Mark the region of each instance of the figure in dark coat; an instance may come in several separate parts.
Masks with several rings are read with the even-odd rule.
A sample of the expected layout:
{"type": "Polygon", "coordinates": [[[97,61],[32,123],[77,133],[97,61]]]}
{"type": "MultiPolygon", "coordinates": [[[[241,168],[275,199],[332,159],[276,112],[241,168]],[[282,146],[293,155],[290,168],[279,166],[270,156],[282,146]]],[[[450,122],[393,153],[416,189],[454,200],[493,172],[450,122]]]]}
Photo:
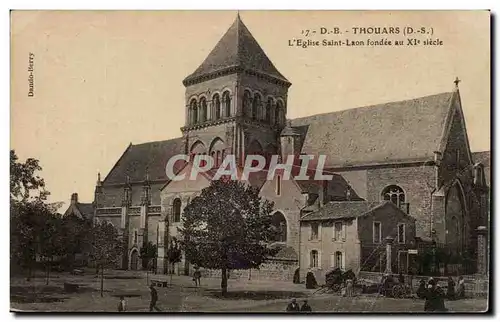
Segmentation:
{"type": "Polygon", "coordinates": [[[424,299],[427,291],[426,287],[426,283],[424,279],[421,279],[419,283],[419,286],[416,293],[417,295],[420,299],[424,299]]]}
{"type": "Polygon", "coordinates": [[[153,309],[157,311],[162,311],[157,307],[156,303],[158,299],[158,295],[156,290],[152,284],[150,287],[151,300],[150,301],[150,311],[153,311],[153,309]]]}
{"type": "Polygon", "coordinates": [[[288,305],[286,309],[287,312],[299,312],[300,310],[300,308],[297,302],[296,303],[296,299],[292,299],[290,303],[288,305]]]}
{"type": "Polygon", "coordinates": [[[312,312],[312,309],[310,305],[309,305],[307,300],[304,300],[303,304],[300,310],[302,312],[312,312]]]}
{"type": "Polygon", "coordinates": [[[314,274],[312,272],[308,272],[306,275],[306,288],[309,289],[315,289],[317,287],[317,283],[314,274]]]}
{"type": "Polygon", "coordinates": [[[452,277],[451,276],[448,278],[447,293],[447,298],[450,300],[454,300],[455,298],[455,283],[452,277]]]}
{"type": "Polygon", "coordinates": [[[437,284],[435,280],[431,279],[428,284],[428,288],[425,297],[424,311],[431,312],[447,311],[444,304],[444,294],[441,288],[437,284]]]}

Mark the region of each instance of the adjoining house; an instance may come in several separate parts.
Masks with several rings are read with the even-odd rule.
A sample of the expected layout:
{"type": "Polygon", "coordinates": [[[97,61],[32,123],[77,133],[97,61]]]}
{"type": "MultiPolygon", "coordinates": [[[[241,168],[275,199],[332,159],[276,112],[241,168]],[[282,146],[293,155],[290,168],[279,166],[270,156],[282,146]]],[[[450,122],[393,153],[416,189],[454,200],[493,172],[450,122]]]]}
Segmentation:
{"type": "MultiPolygon", "coordinates": [[[[324,205],[321,209],[308,213],[301,218],[300,231],[300,266],[302,279],[309,270],[314,273],[318,282],[323,283],[327,272],[335,268],[346,270],[352,269],[356,274],[361,270],[380,271],[385,270],[385,262],[386,238],[392,236],[394,245],[403,249],[415,242],[415,219],[403,211],[390,201],[380,203],[374,202],[358,201],[346,202],[330,202],[324,205]]],[[[398,257],[393,255],[392,262],[397,263],[398,257]]]]}

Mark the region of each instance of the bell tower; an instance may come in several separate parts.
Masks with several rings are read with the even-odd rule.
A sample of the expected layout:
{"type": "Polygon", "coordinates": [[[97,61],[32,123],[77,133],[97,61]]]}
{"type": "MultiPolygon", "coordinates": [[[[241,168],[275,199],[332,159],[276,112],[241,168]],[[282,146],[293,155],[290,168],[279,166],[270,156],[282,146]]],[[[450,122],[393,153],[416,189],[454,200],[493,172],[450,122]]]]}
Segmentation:
{"type": "Polygon", "coordinates": [[[200,66],[190,75],[184,79],[183,83],[186,89],[185,96],[185,124],[182,130],[186,154],[205,154],[213,156],[217,165],[228,154],[234,154],[240,165],[246,155],[253,154],[269,155],[279,153],[279,134],[285,126],[288,88],[292,85],[276,68],[244,24],[238,14],[234,22],[200,66]]]}

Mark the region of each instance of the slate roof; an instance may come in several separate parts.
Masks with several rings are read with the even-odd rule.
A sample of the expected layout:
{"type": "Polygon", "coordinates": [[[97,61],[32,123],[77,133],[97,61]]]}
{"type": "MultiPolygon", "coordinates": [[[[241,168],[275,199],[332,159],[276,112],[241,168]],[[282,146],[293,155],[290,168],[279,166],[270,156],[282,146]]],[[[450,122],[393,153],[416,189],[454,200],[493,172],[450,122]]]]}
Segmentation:
{"type": "MultiPolygon", "coordinates": [[[[102,185],[111,184],[118,184],[126,182],[127,174],[132,182],[141,182],[145,179],[147,170],[150,180],[162,180],[167,181],[165,167],[169,159],[176,154],[184,153],[182,138],[169,139],[171,140],[151,142],[129,146],[104,180],[102,185]]],[[[180,162],[176,162],[176,166],[179,166],[180,162]]]]}
{"type": "Polygon", "coordinates": [[[197,79],[199,77],[204,76],[235,67],[243,68],[247,70],[256,71],[289,83],[287,79],[279,72],[270,60],[238,15],[234,22],[203,62],[192,74],[185,78],[184,83],[197,79]]]}
{"type": "Polygon", "coordinates": [[[77,207],[84,216],[88,218],[92,217],[94,214],[94,207],[92,203],[77,203],[77,207]]]}
{"type": "Polygon", "coordinates": [[[301,152],[314,155],[326,154],[326,167],[341,167],[413,160],[433,160],[434,156],[433,152],[438,151],[440,142],[453,95],[453,92],[443,93],[409,100],[369,106],[300,118],[292,120],[292,126],[308,126],[301,152]]]}
{"type": "Polygon", "coordinates": [[[369,211],[373,208],[380,204],[380,202],[354,201],[344,201],[340,202],[330,202],[326,204],[318,210],[309,214],[308,214],[301,218],[301,221],[306,221],[325,220],[332,219],[355,218],[361,216],[369,211]]]}
{"type": "Polygon", "coordinates": [[[473,162],[476,163],[480,163],[484,166],[484,170],[485,178],[487,185],[490,186],[491,166],[491,152],[489,151],[484,151],[480,152],[473,152],[472,154],[473,162]]]}
{"type": "Polygon", "coordinates": [[[68,208],[65,212],[63,216],[75,215],[76,216],[81,219],[86,219],[90,220],[93,218],[94,214],[94,205],[91,203],[82,203],[78,202],[75,204],[70,204],[68,208]]]}

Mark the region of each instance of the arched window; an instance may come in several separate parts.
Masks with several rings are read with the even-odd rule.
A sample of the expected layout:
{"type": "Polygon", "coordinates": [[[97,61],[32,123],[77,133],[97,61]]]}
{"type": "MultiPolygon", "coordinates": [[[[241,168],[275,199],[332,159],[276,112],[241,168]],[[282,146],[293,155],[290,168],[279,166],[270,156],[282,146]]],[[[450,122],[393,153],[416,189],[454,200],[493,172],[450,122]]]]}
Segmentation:
{"type": "Polygon", "coordinates": [[[173,222],[180,222],[181,216],[181,200],[178,198],[176,198],[173,203],[173,222]]]}
{"type": "Polygon", "coordinates": [[[281,101],[278,101],[277,105],[276,103],[275,116],[275,125],[279,125],[278,126],[282,125],[283,111],[283,105],[281,101]]]}
{"type": "Polygon", "coordinates": [[[211,155],[213,161],[213,165],[214,167],[218,166],[216,164],[216,153],[217,152],[213,151],[212,150],[211,155]]]}
{"type": "Polygon", "coordinates": [[[253,101],[252,110],[252,119],[257,120],[260,118],[259,113],[259,112],[261,105],[261,96],[258,94],[256,94],[253,101]]]}
{"type": "Polygon", "coordinates": [[[221,162],[221,151],[217,150],[219,151],[216,151],[216,156],[214,162],[215,160],[215,164],[217,167],[220,166],[221,162]]]}
{"type": "Polygon", "coordinates": [[[251,112],[252,107],[251,104],[251,94],[249,91],[245,91],[244,93],[243,100],[243,112],[242,110],[243,116],[249,116],[251,112]]]}
{"type": "Polygon", "coordinates": [[[281,195],[281,177],[279,174],[276,179],[276,195],[279,196],[281,195]]]}
{"type": "Polygon", "coordinates": [[[271,119],[272,101],[272,100],[273,99],[269,98],[266,105],[264,115],[264,120],[269,123],[270,123],[271,119]]]}
{"type": "Polygon", "coordinates": [[[399,207],[401,207],[404,202],[405,204],[405,196],[404,192],[402,188],[396,185],[392,185],[387,187],[382,191],[382,199],[387,201],[391,201],[399,207]]]}
{"type": "Polygon", "coordinates": [[[192,125],[197,123],[198,121],[198,114],[197,103],[195,99],[193,99],[192,101],[191,99],[189,111],[190,111],[190,124],[192,125]]]}
{"type": "Polygon", "coordinates": [[[464,220],[466,213],[464,192],[458,183],[451,187],[447,193],[446,200],[445,213],[446,223],[445,221],[446,231],[446,242],[452,249],[456,249],[457,252],[460,252],[466,244],[465,243],[464,237],[466,230],[465,220],[464,220]]]}
{"type": "Polygon", "coordinates": [[[223,100],[225,117],[230,117],[231,115],[231,99],[230,95],[228,91],[225,91],[222,98],[223,100]]]}
{"type": "Polygon", "coordinates": [[[287,240],[287,225],[285,217],[280,211],[276,212],[272,215],[272,224],[276,230],[276,232],[275,241],[280,242],[286,242],[287,240]]]}
{"type": "Polygon", "coordinates": [[[213,97],[212,102],[214,110],[214,119],[217,120],[221,118],[221,104],[219,94],[215,94],[213,97]]]}
{"type": "Polygon", "coordinates": [[[200,101],[199,121],[200,122],[205,122],[207,118],[207,103],[205,98],[203,96],[200,101]]]}
{"type": "Polygon", "coordinates": [[[310,253],[310,266],[311,268],[315,268],[319,266],[319,255],[317,250],[312,250],[310,253]]]}

